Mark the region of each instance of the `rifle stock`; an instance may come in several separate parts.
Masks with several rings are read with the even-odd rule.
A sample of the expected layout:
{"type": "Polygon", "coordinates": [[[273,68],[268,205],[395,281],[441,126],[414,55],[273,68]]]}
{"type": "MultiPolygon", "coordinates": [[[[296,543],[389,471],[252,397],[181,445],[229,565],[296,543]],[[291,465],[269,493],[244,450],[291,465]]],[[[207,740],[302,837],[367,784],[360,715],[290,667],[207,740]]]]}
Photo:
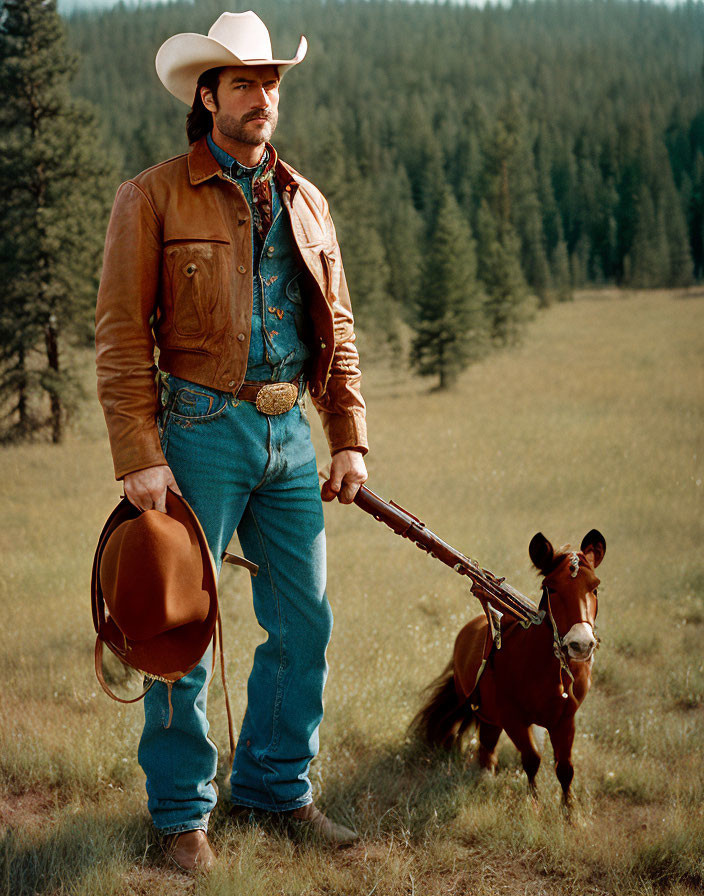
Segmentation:
{"type": "Polygon", "coordinates": [[[499,617],[505,612],[527,624],[540,624],[544,615],[531,600],[486,569],[445,542],[427,528],[421,520],[392,501],[386,502],[367,487],[361,486],[354,500],[359,507],[391,528],[395,533],[412,541],[421,549],[471,580],[471,592],[478,598],[487,613],[490,608],[495,616],[497,610],[499,617]]]}

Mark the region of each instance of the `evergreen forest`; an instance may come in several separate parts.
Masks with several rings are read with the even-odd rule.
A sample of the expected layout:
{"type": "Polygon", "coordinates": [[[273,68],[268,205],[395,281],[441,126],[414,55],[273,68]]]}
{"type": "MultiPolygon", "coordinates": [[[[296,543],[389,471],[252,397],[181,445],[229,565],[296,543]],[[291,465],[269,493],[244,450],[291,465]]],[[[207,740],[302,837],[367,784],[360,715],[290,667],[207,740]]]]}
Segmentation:
{"type": "MultiPolygon", "coordinates": [[[[417,302],[424,260],[446,185],[471,228],[480,262],[494,240],[515,246],[526,287],[544,303],[568,296],[572,287],[605,283],[643,287],[684,286],[704,275],[704,3],[675,6],[617,0],[541,0],[478,8],[449,4],[394,2],[390,0],[259,0],[255,7],[271,31],[275,55],[292,56],[301,32],[309,38],[308,58],[284,77],[276,144],[280,154],[321,187],[331,202],[361,323],[370,311],[384,326],[393,327],[393,314],[374,311],[390,295],[403,315],[417,302]]],[[[84,61],[73,88],[100,108],[111,147],[118,151],[124,177],[185,149],[185,107],[166,92],[155,75],[153,60],[161,41],[182,30],[205,33],[224,8],[221,0],[78,13],[70,18],[70,38],[84,61]]],[[[253,5],[247,0],[227,7],[239,12],[253,5]]]]}

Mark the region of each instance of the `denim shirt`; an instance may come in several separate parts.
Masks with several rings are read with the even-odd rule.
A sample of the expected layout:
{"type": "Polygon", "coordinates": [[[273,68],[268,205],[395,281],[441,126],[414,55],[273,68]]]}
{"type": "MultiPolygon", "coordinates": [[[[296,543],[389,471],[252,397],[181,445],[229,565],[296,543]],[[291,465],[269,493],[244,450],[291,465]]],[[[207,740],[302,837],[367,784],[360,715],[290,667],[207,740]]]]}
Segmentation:
{"type": "MultiPolygon", "coordinates": [[[[253,293],[252,320],[248,362],[245,378],[249,381],[285,381],[294,379],[301,371],[310,353],[305,341],[306,310],[301,289],[302,272],[295,245],[288,214],[283,207],[276,187],[272,182],[272,224],[264,242],[252,223],[253,293]]],[[[208,145],[214,157],[220,164],[224,174],[240,188],[252,212],[253,200],[252,181],[265,167],[268,156],[266,151],[259,165],[248,169],[215,144],[208,134],[208,145]]]]}

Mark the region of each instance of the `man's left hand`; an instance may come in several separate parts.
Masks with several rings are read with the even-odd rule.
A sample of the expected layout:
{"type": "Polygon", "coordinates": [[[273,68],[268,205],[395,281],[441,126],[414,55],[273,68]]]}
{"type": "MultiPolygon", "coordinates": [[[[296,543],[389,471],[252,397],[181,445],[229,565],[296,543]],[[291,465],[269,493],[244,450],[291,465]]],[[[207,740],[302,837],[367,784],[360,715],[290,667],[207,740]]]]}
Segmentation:
{"type": "Polygon", "coordinates": [[[336,453],[332,458],[329,477],[322,485],[321,496],[324,501],[332,501],[336,496],[342,504],[351,504],[359,488],[367,479],[367,471],[363,456],[359,451],[346,449],[336,453]]]}

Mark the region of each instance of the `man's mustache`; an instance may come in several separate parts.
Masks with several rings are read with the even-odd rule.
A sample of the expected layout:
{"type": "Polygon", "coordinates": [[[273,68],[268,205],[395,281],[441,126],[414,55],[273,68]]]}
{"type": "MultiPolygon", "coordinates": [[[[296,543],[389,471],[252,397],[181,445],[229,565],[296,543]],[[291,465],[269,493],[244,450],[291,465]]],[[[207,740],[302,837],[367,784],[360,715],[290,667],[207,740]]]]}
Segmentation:
{"type": "Polygon", "coordinates": [[[271,112],[265,109],[260,110],[256,110],[248,114],[242,118],[242,122],[245,123],[249,121],[263,118],[270,122],[274,120],[271,112]]]}

